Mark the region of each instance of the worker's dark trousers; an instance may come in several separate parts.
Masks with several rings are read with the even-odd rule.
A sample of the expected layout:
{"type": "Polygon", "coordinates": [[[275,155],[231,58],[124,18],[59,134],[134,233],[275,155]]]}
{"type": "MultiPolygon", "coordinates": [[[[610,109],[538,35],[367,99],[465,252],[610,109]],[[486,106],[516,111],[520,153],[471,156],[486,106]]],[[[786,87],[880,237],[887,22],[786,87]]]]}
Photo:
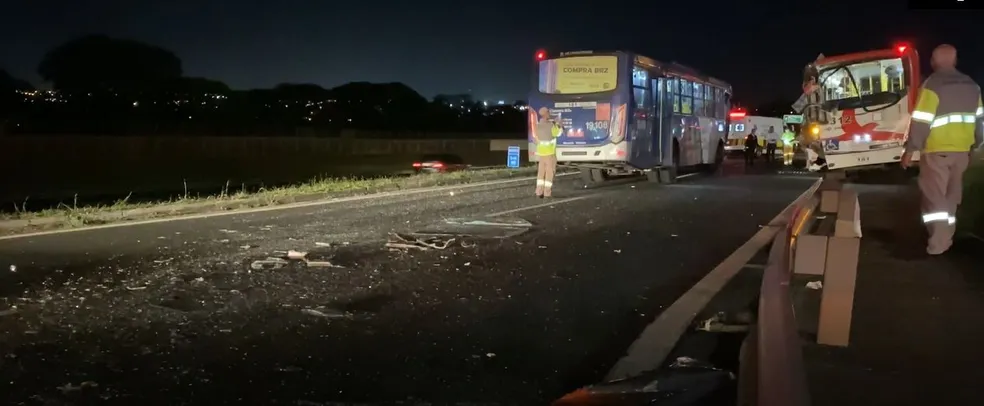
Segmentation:
{"type": "Polygon", "coordinates": [[[755,149],[752,149],[746,148],[744,152],[745,160],[745,164],[748,166],[752,166],[754,165],[755,155],[755,149]]]}
{"type": "Polygon", "coordinates": [[[918,183],[922,196],[922,218],[928,229],[929,235],[927,252],[932,255],[942,254],[950,248],[955,230],[956,218],[956,211],[962,199],[962,177],[969,164],[970,152],[939,152],[920,154],[919,165],[920,170],[918,183]]]}
{"type": "Polygon", "coordinates": [[[768,162],[774,162],[776,158],[775,155],[776,155],[777,145],[776,143],[767,143],[766,150],[766,158],[768,162]]]}

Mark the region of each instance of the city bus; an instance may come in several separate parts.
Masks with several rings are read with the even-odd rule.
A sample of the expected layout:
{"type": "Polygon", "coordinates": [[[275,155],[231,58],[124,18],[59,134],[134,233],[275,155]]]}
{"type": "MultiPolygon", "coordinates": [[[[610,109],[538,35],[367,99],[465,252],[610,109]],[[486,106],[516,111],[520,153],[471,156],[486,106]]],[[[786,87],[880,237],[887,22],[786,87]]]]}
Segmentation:
{"type": "Polygon", "coordinates": [[[563,131],[557,140],[557,158],[560,165],[579,168],[586,182],[601,182],[614,176],[643,173],[653,182],[673,182],[680,170],[686,167],[716,167],[723,160],[732,88],[728,83],[702,74],[694,69],[675,63],[665,63],[625,51],[579,51],[550,54],[542,50],[535,54],[535,72],[529,97],[528,128],[530,161],[536,161],[534,129],[541,109],[546,107],[552,119],[561,124],[563,131]]]}
{"type": "Polygon", "coordinates": [[[808,65],[804,71],[803,94],[792,108],[804,116],[803,136],[809,146],[807,168],[812,171],[862,169],[898,164],[903,153],[912,111],[914,110],[920,84],[919,59],[917,51],[903,44],[894,48],[827,57],[822,55],[814,62],[808,65]]]}

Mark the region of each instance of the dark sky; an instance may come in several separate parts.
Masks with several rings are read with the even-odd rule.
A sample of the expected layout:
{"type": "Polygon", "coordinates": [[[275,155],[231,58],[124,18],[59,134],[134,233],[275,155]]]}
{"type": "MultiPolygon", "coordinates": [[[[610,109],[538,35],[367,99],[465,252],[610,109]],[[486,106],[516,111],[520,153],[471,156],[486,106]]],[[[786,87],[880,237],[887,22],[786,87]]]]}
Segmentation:
{"type": "Polygon", "coordinates": [[[950,12],[906,11],[905,0],[748,2],[691,0],[685,2],[574,0],[566,2],[455,1],[247,0],[52,0],[48,1],[10,1],[0,7],[0,36],[4,38],[0,64],[18,77],[38,83],[34,69],[46,50],[75,36],[98,33],[141,40],[173,50],[183,61],[186,74],[222,80],[234,88],[269,87],[281,82],[315,83],[329,88],[350,81],[403,81],[427,97],[440,93],[471,92],[477,99],[525,99],[534,50],[630,49],[660,60],[676,60],[733,83],[738,99],[754,102],[775,98],[776,90],[789,96],[798,91],[801,68],[820,53],[830,54],[889,47],[904,39],[917,46],[925,60],[932,48],[943,40],[959,47],[962,67],[969,74],[984,73],[982,30],[970,30],[984,22],[984,12],[950,12]]]}

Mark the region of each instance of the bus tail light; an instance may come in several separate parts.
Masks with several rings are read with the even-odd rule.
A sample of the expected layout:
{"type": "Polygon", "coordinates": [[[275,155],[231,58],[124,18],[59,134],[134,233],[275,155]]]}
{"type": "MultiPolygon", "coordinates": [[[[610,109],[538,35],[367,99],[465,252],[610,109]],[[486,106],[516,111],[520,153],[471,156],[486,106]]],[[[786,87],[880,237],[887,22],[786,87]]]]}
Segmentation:
{"type": "Polygon", "coordinates": [[[745,117],[746,116],[746,112],[742,110],[734,110],[729,113],[729,118],[734,119],[741,119],[745,117]]]}
{"type": "Polygon", "coordinates": [[[903,54],[908,48],[908,46],[903,44],[904,45],[898,45],[896,48],[899,54],[903,54]]]}
{"type": "Polygon", "coordinates": [[[541,50],[536,51],[535,55],[535,59],[538,61],[541,61],[545,59],[546,57],[546,51],[541,49],[541,50]]]}

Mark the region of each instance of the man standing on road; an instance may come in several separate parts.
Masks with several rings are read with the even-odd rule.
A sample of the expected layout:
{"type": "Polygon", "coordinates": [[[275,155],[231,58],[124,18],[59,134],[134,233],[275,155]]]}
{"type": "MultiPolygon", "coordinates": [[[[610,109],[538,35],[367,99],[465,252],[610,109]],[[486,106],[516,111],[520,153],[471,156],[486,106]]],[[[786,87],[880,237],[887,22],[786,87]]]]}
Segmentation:
{"type": "Polygon", "coordinates": [[[794,144],[796,136],[792,130],[791,126],[787,126],[784,131],[782,135],[783,149],[783,163],[787,166],[792,165],[794,154],[794,144]]]}
{"type": "Polygon", "coordinates": [[[562,129],[559,123],[551,118],[548,107],[542,107],[538,110],[539,114],[539,119],[535,126],[534,133],[537,143],[535,152],[538,159],[538,167],[535,194],[539,198],[551,197],[553,181],[557,164],[556,153],[557,138],[561,135],[562,129]]]}
{"type": "Polygon", "coordinates": [[[962,199],[962,176],[968,166],[973,150],[982,143],[982,128],[984,112],[979,85],[966,75],[956,69],[957,51],[952,45],[943,44],[933,51],[931,62],[934,72],[923,83],[912,118],[901,165],[907,168],[911,166],[913,152],[920,151],[920,170],[918,183],[922,196],[922,218],[929,231],[927,253],[938,256],[951,248],[956,222],[955,212],[962,199]]]}
{"type": "Polygon", "coordinates": [[[775,156],[777,149],[778,134],[776,134],[774,126],[770,126],[767,134],[766,135],[766,160],[769,164],[775,162],[775,156]]]}
{"type": "Polygon", "coordinates": [[[757,128],[753,128],[747,136],[746,136],[744,144],[745,150],[745,162],[746,166],[754,166],[755,155],[759,146],[758,139],[757,135],[755,133],[757,128]]]}

